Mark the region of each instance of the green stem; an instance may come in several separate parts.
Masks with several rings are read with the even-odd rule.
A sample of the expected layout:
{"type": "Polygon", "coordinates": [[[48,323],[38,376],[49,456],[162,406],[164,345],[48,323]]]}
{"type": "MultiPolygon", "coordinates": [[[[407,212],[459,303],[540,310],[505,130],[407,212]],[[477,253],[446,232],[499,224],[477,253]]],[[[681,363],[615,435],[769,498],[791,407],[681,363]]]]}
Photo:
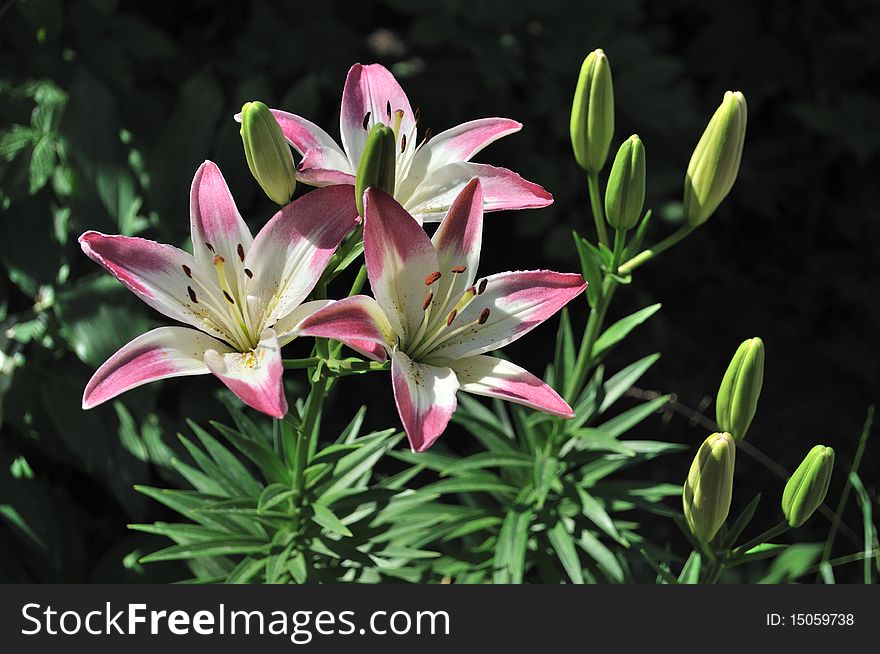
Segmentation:
{"type": "Polygon", "coordinates": [[[604,210],[602,204],[602,198],[599,187],[599,177],[597,172],[588,172],[587,180],[592,212],[597,232],[599,242],[608,246],[609,241],[605,224],[604,210]]]}
{"type": "Polygon", "coordinates": [[[780,535],[791,529],[787,521],[783,521],[744,544],[731,551],[731,558],[736,558],[745,554],[752,548],[780,535]]]}
{"type": "Polygon", "coordinates": [[[602,289],[597,306],[591,311],[578,353],[574,371],[570,378],[565,394],[565,399],[570,403],[574,401],[585,383],[587,374],[593,361],[593,354],[592,349],[599,334],[617,285],[613,278],[606,276],[603,280],[602,289]]]}
{"type": "Polygon", "coordinates": [[[282,359],[282,364],[284,369],[301,369],[314,367],[320,363],[322,359],[318,357],[307,357],[309,358],[289,359],[282,359]]]}
{"type": "Polygon", "coordinates": [[[661,241],[651,248],[647,249],[636,255],[620,266],[619,271],[622,275],[630,272],[676,244],[690,234],[694,228],[686,224],[681,227],[675,232],[661,241]]]}

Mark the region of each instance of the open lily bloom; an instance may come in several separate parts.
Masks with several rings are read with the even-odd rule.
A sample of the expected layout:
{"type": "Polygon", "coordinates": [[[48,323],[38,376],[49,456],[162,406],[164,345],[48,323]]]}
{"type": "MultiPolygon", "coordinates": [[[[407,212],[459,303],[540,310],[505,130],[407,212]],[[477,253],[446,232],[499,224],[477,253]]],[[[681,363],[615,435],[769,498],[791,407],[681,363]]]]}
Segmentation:
{"type": "Polygon", "coordinates": [[[471,181],[454,202],[431,240],[413,217],[389,195],[371,188],[365,193],[364,228],[365,260],[374,298],[361,295],[340,300],[311,314],[296,328],[298,334],[333,338],[378,361],[391,355],[393,389],[397,407],[413,451],[423,451],[430,447],[445,429],[456,407],[457,390],[517,402],[557,416],[572,418],[572,409],[552,388],[526,370],[503,359],[484,355],[514,341],[549,318],[587,287],[581,275],[542,271],[521,271],[496,274],[477,280],[476,275],[482,239],[483,197],[480,180],[471,181]]]}
{"type": "Polygon", "coordinates": [[[191,190],[191,229],[194,255],[174,247],[141,238],[86,232],[79,239],[83,251],[151,307],[190,327],[170,326],[157,328],[129,342],[98,369],[85,388],[83,408],[89,409],[141,384],[165,378],[213,373],[246,404],[274,417],[282,417],[288,409],[282,386],[281,346],[293,339],[293,327],[312,312],[328,304],[328,300],[304,303],[341,240],[357,224],[351,186],[319,189],[282,208],[254,238],[241,217],[219,168],[208,160],[196,171],[191,190]]]}
{"type": "Polygon", "coordinates": [[[327,132],[305,118],[279,110],[272,110],[285,136],[302,158],[297,169],[297,179],[312,185],[353,184],[369,130],[377,123],[384,123],[394,130],[397,145],[396,178],[393,196],[419,222],[436,222],[442,219],[452,202],[471,179],[479,178],[483,186],[484,206],[486,211],[545,207],[552,202],[552,196],[539,185],[529,182],[510,170],[470,161],[472,157],[496,140],[520,130],[523,125],[513,120],[502,118],[485,118],[467,122],[432,136],[429,129],[420,137],[418,131],[419,117],[412,111],[408,98],[392,74],[384,66],[355,64],[348,73],[343,91],[340,120],[341,148],[327,132]]]}

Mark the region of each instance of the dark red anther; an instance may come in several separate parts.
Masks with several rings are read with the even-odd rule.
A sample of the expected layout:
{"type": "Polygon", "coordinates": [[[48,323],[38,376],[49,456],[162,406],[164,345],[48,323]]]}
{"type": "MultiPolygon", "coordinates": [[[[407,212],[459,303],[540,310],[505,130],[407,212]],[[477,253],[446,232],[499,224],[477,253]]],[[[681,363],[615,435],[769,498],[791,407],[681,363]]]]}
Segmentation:
{"type": "Polygon", "coordinates": [[[368,129],[368,125],[371,114],[372,113],[368,111],[365,115],[363,121],[362,126],[363,124],[363,129],[366,130],[368,129]]]}
{"type": "Polygon", "coordinates": [[[188,278],[192,278],[192,272],[190,267],[184,264],[182,266],[183,271],[188,278]]]}
{"type": "Polygon", "coordinates": [[[447,326],[450,326],[457,314],[457,311],[458,310],[454,309],[448,314],[446,322],[447,326]]]}
{"type": "Polygon", "coordinates": [[[246,276],[250,279],[253,278],[253,273],[250,269],[246,268],[244,268],[244,272],[246,276]]]}
{"type": "Polygon", "coordinates": [[[196,295],[194,291],[191,287],[187,286],[187,291],[190,298],[193,303],[198,303],[198,301],[196,295]]]}
{"type": "Polygon", "coordinates": [[[433,292],[429,292],[423,302],[422,307],[423,311],[426,311],[427,309],[430,305],[433,299],[433,292]]]}
{"type": "Polygon", "coordinates": [[[406,136],[404,133],[401,138],[401,152],[404,152],[406,148],[406,136]]]}
{"type": "Polygon", "coordinates": [[[482,294],[485,291],[487,283],[487,279],[483,279],[479,284],[478,290],[478,294],[482,294]]]}
{"type": "Polygon", "coordinates": [[[387,119],[390,121],[392,113],[391,108],[390,100],[386,100],[386,111],[387,119]]]}
{"type": "Polygon", "coordinates": [[[237,247],[237,253],[241,261],[244,262],[245,256],[244,250],[242,244],[238,244],[237,247]]]}
{"type": "Polygon", "coordinates": [[[234,300],[230,294],[226,291],[224,289],[223,294],[227,301],[234,305],[235,304],[234,300]]]}
{"type": "Polygon", "coordinates": [[[463,266],[457,266],[452,268],[451,271],[452,273],[456,273],[456,274],[460,273],[464,273],[466,271],[466,267],[462,265],[463,266]]]}
{"type": "Polygon", "coordinates": [[[416,126],[418,126],[420,119],[420,108],[416,107],[414,114],[414,119],[416,126]]]}
{"type": "Polygon", "coordinates": [[[478,324],[481,325],[485,324],[489,317],[490,313],[490,308],[484,308],[480,315],[478,319],[478,324]]]}
{"type": "Polygon", "coordinates": [[[206,245],[207,249],[213,253],[215,252],[215,250],[211,243],[207,242],[205,242],[205,247],[206,245]]]}
{"type": "Polygon", "coordinates": [[[424,281],[425,285],[429,286],[431,285],[441,278],[441,274],[439,271],[435,271],[426,277],[424,281]]]}
{"type": "Polygon", "coordinates": [[[431,128],[427,128],[425,132],[424,140],[423,143],[428,143],[432,137],[433,133],[431,128]]]}

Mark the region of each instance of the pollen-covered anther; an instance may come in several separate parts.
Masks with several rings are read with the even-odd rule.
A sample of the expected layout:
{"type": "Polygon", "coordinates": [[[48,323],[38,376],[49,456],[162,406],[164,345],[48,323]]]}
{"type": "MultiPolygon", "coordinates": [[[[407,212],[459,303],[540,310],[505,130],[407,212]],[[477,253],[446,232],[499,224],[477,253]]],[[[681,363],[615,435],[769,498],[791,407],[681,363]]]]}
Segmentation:
{"type": "Polygon", "coordinates": [[[198,303],[198,300],[196,295],[193,289],[189,286],[187,286],[187,291],[190,298],[193,303],[198,303]]]}
{"type": "Polygon", "coordinates": [[[464,273],[466,270],[466,266],[461,265],[461,266],[452,267],[451,272],[457,274],[464,273]]]}
{"type": "Polygon", "coordinates": [[[480,326],[486,323],[490,315],[490,308],[484,308],[481,313],[477,321],[480,326]]]}
{"type": "Polygon", "coordinates": [[[213,265],[216,266],[222,266],[225,262],[225,258],[218,254],[215,254],[213,258],[213,265]]]}
{"type": "Polygon", "coordinates": [[[426,277],[424,281],[425,285],[429,286],[433,284],[441,278],[441,274],[440,271],[435,271],[426,277]]]}
{"type": "Polygon", "coordinates": [[[433,299],[433,292],[429,292],[423,302],[422,307],[423,311],[426,311],[430,305],[433,299]]]}
{"type": "Polygon", "coordinates": [[[478,288],[477,294],[480,295],[485,291],[487,284],[487,279],[484,279],[480,281],[478,288]]]}
{"type": "Polygon", "coordinates": [[[368,128],[369,120],[371,116],[371,112],[369,111],[365,114],[362,125],[364,130],[368,130],[368,128]]]}
{"type": "Polygon", "coordinates": [[[243,245],[239,243],[237,246],[237,253],[240,260],[240,261],[244,262],[245,258],[245,254],[244,250],[243,245]]]}
{"type": "Polygon", "coordinates": [[[192,272],[190,267],[183,263],[182,268],[182,269],[184,273],[187,277],[191,279],[192,277],[192,272]]]}
{"type": "Polygon", "coordinates": [[[454,309],[447,315],[446,325],[449,326],[451,325],[457,315],[457,311],[458,310],[454,309]]]}

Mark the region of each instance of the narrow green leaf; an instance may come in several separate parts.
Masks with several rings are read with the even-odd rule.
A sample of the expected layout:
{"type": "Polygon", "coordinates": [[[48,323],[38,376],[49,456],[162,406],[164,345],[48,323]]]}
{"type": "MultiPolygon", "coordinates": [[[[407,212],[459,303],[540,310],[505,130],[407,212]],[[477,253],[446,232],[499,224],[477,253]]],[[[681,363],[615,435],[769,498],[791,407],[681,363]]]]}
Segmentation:
{"type": "Polygon", "coordinates": [[[625,575],[620,563],[613,552],[598,539],[597,537],[587,530],[582,530],[578,543],[583,550],[594,559],[600,570],[608,577],[610,581],[621,583],[624,581],[625,575]]]}
{"type": "Polygon", "coordinates": [[[560,519],[555,524],[547,533],[548,538],[564,569],[573,583],[579,584],[583,584],[584,580],[581,563],[579,559],[573,538],[566,528],[564,522],[560,519]]]}
{"type": "Polygon", "coordinates": [[[669,401],[669,396],[665,395],[641,404],[618,415],[599,426],[598,429],[613,438],[619,437],[637,425],[664,406],[669,401]]]}
{"type": "Polygon", "coordinates": [[[353,534],[331,510],[322,504],[318,503],[312,503],[311,506],[313,513],[312,520],[322,527],[333,533],[347,537],[351,537],[353,534]]]}
{"type": "Polygon", "coordinates": [[[694,549],[683,567],[678,579],[679,584],[687,584],[691,585],[699,583],[701,571],[702,558],[699,552],[694,549]]]}
{"type": "Polygon", "coordinates": [[[609,408],[640,379],[643,375],[660,357],[659,352],[645,357],[629,365],[611,377],[604,385],[604,396],[599,409],[599,413],[603,413],[609,408]]]}
{"type": "Polygon", "coordinates": [[[253,539],[235,538],[228,538],[182,545],[174,545],[140,558],[141,563],[175,560],[181,560],[193,558],[261,553],[267,552],[270,544],[253,539]]]}
{"type": "Polygon", "coordinates": [[[626,337],[634,328],[640,325],[657,312],[661,308],[661,304],[657,303],[640,310],[614,323],[598,337],[593,348],[593,355],[594,359],[598,358],[605,354],[608,350],[626,337]]]}

